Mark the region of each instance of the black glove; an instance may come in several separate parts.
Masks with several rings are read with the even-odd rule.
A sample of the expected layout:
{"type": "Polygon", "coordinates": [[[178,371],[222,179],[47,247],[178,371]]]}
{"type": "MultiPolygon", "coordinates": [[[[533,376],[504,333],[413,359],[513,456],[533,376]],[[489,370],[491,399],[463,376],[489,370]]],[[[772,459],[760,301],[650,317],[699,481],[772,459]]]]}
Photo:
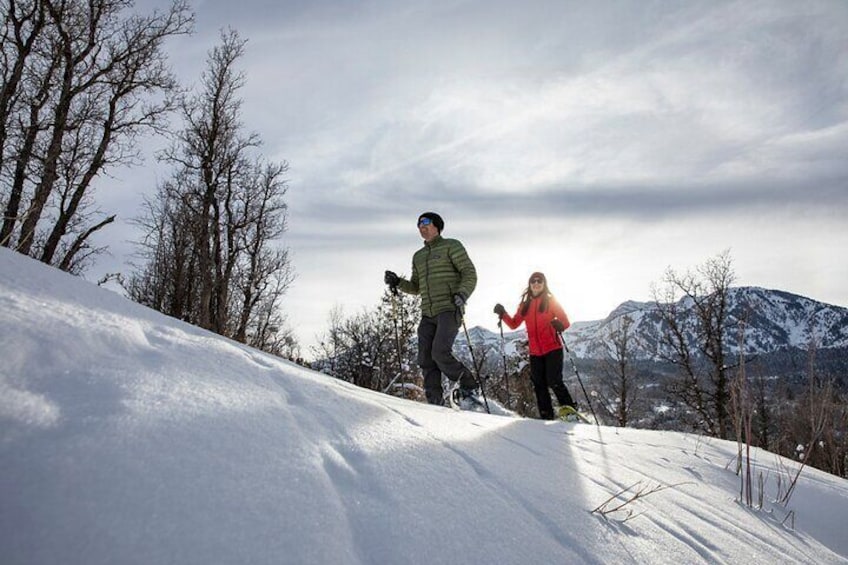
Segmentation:
{"type": "Polygon", "coordinates": [[[458,293],[453,295],[453,301],[457,309],[463,309],[466,303],[466,298],[460,293],[458,293]]]}
{"type": "Polygon", "coordinates": [[[384,283],[392,287],[396,287],[400,282],[400,278],[392,271],[386,270],[384,276],[384,283]]]}
{"type": "Polygon", "coordinates": [[[506,313],[504,306],[502,304],[498,303],[499,304],[496,304],[493,311],[496,314],[500,317],[503,317],[506,313]]]}
{"type": "Polygon", "coordinates": [[[566,329],[564,324],[563,323],[563,322],[558,319],[553,319],[551,322],[551,326],[558,332],[562,332],[566,329]]]}

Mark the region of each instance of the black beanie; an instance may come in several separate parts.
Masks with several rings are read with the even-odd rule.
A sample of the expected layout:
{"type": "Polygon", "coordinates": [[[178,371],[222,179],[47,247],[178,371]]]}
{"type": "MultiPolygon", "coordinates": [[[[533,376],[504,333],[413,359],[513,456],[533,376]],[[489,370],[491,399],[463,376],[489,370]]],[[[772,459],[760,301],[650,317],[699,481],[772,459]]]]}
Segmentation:
{"type": "Polygon", "coordinates": [[[420,215],[417,222],[420,222],[421,218],[429,218],[441,234],[443,230],[444,226],[444,222],[442,218],[437,214],[433,212],[425,212],[420,215]]]}

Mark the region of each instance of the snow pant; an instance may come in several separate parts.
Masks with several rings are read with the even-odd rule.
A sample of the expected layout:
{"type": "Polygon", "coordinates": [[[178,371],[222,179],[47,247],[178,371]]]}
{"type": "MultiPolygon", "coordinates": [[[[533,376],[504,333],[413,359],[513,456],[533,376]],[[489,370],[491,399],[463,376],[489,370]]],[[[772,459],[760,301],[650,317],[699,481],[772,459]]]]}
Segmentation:
{"type": "Polygon", "coordinates": [[[553,391],[560,406],[568,405],[577,407],[563,381],[563,364],[564,356],[563,349],[559,348],[541,356],[530,356],[531,376],[540,417],[547,420],[554,419],[552,400],[549,389],[553,391]]]}
{"type": "Polygon", "coordinates": [[[433,317],[422,317],[417,331],[418,339],[418,362],[423,374],[425,393],[429,404],[444,405],[444,394],[442,384],[442,373],[451,381],[459,381],[460,387],[471,389],[476,388],[476,383],[470,371],[459,361],[453,356],[452,348],[459,329],[460,321],[456,312],[450,311],[438,314],[433,317]]]}

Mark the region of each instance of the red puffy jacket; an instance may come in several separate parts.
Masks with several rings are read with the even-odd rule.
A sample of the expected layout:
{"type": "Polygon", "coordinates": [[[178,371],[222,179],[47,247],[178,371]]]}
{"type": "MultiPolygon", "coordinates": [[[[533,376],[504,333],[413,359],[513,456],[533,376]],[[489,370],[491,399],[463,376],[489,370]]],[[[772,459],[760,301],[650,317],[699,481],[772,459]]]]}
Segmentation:
{"type": "Polygon", "coordinates": [[[559,319],[567,330],[570,325],[570,321],[561,306],[552,296],[548,296],[548,305],[544,312],[539,312],[539,308],[542,301],[541,295],[532,299],[525,316],[521,315],[522,303],[513,317],[506,312],[501,319],[512,329],[518,328],[522,322],[525,322],[529,343],[529,353],[533,356],[541,356],[562,347],[555,330],[551,325],[552,320],[559,319]]]}

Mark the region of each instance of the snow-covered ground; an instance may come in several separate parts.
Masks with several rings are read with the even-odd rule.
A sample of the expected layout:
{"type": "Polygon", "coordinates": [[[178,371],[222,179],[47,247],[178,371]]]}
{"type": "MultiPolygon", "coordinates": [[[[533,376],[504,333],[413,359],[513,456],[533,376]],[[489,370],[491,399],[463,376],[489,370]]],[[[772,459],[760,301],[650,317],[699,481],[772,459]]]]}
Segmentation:
{"type": "Polygon", "coordinates": [[[739,503],[739,481],[733,470],[736,444],[684,434],[537,421],[436,408],[359,389],[153,312],[115,294],[0,248],[0,563],[9,564],[410,563],[532,564],[537,563],[848,563],[848,481],[806,468],[786,508],[771,503],[786,470],[771,453],[755,451],[756,468],[766,479],[765,509],[753,509],[739,503]],[[632,484],[643,495],[606,516],[591,511],[632,484]]]}

